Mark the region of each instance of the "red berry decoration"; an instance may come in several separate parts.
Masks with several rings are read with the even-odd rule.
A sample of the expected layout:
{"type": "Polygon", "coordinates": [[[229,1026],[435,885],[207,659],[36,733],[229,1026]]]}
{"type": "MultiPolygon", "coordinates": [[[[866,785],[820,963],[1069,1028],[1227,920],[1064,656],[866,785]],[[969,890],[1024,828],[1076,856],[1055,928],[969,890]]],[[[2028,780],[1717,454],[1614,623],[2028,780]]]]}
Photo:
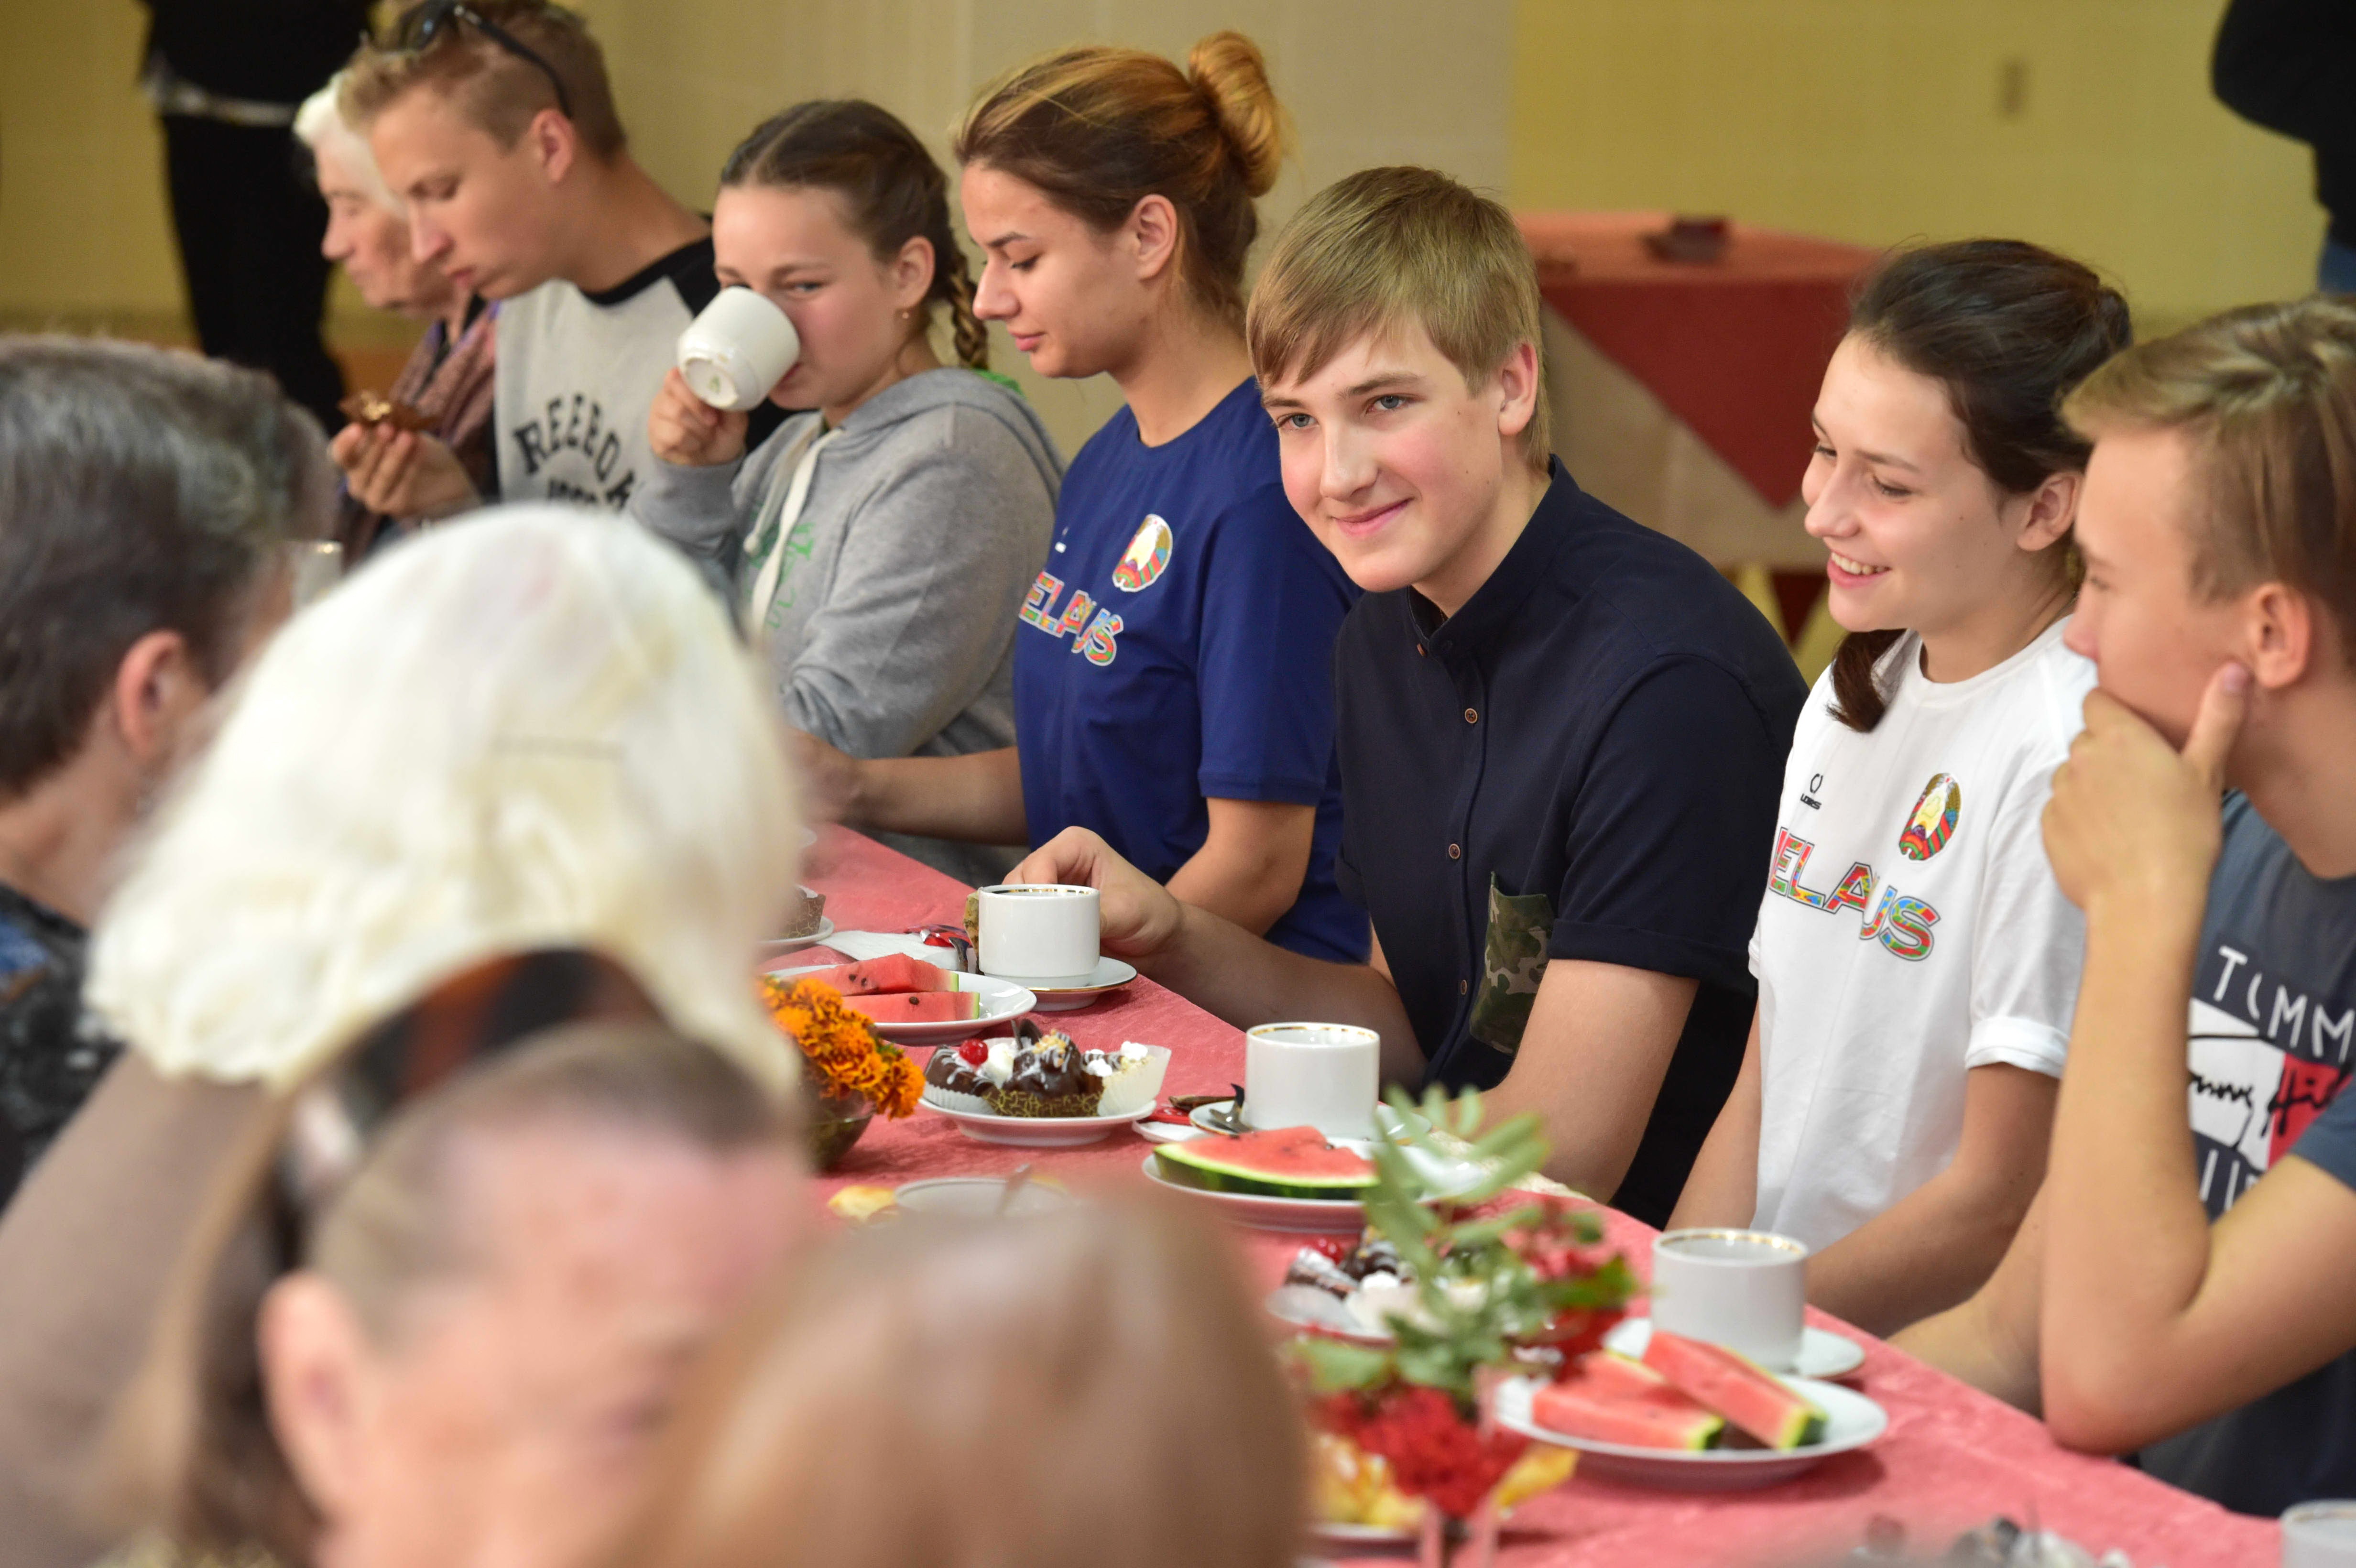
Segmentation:
{"type": "Polygon", "coordinates": [[[978,1068],[986,1063],[989,1054],[987,1046],[980,1040],[967,1041],[958,1047],[958,1053],[961,1060],[969,1065],[978,1068]]]}

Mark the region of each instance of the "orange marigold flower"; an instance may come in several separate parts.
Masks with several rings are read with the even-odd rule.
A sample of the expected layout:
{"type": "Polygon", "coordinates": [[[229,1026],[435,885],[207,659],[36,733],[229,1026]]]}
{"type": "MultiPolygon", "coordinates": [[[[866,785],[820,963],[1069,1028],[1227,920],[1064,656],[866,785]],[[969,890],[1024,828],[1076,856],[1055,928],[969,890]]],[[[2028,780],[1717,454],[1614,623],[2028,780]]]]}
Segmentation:
{"type": "Polygon", "coordinates": [[[830,1095],[863,1094],[886,1118],[900,1119],[914,1114],[921,1096],[924,1080],[915,1064],[896,1047],[880,1038],[866,1017],[846,1007],[836,990],[809,979],[788,982],[766,975],[759,978],[765,1005],[781,1029],[798,1043],[819,1088],[830,1095]]]}

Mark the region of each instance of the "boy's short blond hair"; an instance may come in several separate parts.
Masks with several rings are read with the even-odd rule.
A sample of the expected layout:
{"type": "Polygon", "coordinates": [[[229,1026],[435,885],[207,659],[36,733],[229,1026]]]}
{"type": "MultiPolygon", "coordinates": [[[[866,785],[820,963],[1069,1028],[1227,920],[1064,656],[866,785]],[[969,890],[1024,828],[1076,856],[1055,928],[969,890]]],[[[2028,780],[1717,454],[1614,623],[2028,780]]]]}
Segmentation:
{"type": "Polygon", "coordinates": [[[1516,225],[1506,208],[1436,171],[1410,165],[1366,169],[1334,183],[1314,196],[1282,229],[1252,293],[1246,324],[1249,352],[1260,384],[1313,375],[1353,343],[1411,322],[1421,325],[1440,353],[1475,387],[1495,374],[1520,344],[1529,343],[1541,357],[1535,405],[1521,444],[1533,469],[1547,473],[1551,454],[1550,411],[1543,371],[1543,342],[1535,265],[1516,225]]]}
{"type": "MultiPolygon", "coordinates": [[[[512,148],[541,111],[562,108],[549,75],[455,16],[443,32],[419,50],[363,44],[342,73],[337,102],[345,119],[364,134],[378,114],[414,89],[427,85],[453,100],[466,118],[505,148],[512,148]]],[[[600,163],[612,163],[627,144],[601,48],[578,14],[546,0],[470,0],[468,7],[536,53],[562,83],[570,119],[583,144],[600,163]]]]}
{"type": "Polygon", "coordinates": [[[2063,417],[2086,439],[2136,429],[2180,431],[2191,447],[2194,491],[2188,500],[2192,588],[2213,601],[2266,581],[2280,581],[2323,605],[2338,630],[2343,656],[2356,662],[2356,300],[2317,294],[2291,303],[2254,305],[2229,311],[2174,335],[2128,347],[2096,369],[2062,403],[2063,417]]]}

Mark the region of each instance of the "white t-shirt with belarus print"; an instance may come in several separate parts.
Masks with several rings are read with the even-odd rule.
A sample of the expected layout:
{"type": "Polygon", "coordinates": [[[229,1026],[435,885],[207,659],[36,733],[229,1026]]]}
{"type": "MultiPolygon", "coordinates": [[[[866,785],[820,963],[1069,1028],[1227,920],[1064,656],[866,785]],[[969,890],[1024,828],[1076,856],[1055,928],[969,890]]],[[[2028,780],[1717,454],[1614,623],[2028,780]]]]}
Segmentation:
{"type": "Polygon", "coordinates": [[[1874,731],[1860,734],[1833,718],[1830,672],[1818,681],[1800,719],[1787,767],[1768,886],[1751,952],[1760,987],[1762,1100],[1755,1225],[1823,1248],[1875,1217],[1944,1168],[1959,1147],[1968,1070],[1997,1062],[2060,1076],[2083,961],[2083,920],[2057,888],[2041,840],[2040,817],[2053,774],[2079,728],[2094,667],[2062,645],[2062,622],[1999,666],[1965,681],[1934,684],[1921,674],[1919,638],[1908,633],[1881,664],[1890,707],[1874,731]]]}

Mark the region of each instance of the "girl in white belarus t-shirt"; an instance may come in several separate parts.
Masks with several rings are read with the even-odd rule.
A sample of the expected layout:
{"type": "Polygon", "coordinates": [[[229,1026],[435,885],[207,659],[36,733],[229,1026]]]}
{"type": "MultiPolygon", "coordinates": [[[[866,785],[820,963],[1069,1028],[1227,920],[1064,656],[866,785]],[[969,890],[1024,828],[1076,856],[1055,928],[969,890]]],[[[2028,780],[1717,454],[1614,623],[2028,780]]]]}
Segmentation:
{"type": "Polygon", "coordinates": [[[2083,957],[2083,922],[2055,885],[2040,839],[2040,816],[2095,672],[2062,643],[2076,580],[2068,540],[2087,450],[2055,413],[2060,395],[2129,339],[2126,303],[2082,265],[2024,243],[1976,240],[1917,250],[1890,259],[1863,285],[1815,405],[1816,448],[1804,482],[1808,530],[1829,546],[1829,610],[1850,634],[1803,712],[1788,763],[1769,880],[1751,950],[1761,997],[1743,1070],[1691,1176],[1672,1224],[1756,1226],[1807,1243],[1812,1302],[1882,1334],[1968,1296],[1999,1261],[2039,1184],[2083,957]]]}

